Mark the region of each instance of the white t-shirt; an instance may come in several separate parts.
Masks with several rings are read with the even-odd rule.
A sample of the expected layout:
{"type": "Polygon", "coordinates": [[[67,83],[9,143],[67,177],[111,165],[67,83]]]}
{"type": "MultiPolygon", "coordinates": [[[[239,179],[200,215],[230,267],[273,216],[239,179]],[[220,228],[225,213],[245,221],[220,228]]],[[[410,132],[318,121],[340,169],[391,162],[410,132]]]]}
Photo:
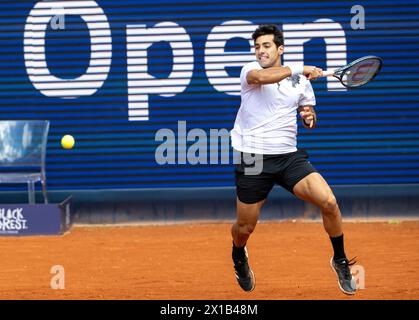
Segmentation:
{"type": "Polygon", "coordinates": [[[297,75],[284,79],[278,83],[262,85],[255,84],[251,85],[247,83],[247,73],[252,70],[257,69],[262,69],[258,62],[254,61],[245,65],[242,69],[240,77],[241,81],[241,105],[236,118],[233,130],[231,132],[232,145],[234,149],[243,152],[261,154],[282,154],[296,151],[297,139],[297,107],[305,105],[316,105],[315,97],[313,89],[309,80],[304,75],[297,75]]]}

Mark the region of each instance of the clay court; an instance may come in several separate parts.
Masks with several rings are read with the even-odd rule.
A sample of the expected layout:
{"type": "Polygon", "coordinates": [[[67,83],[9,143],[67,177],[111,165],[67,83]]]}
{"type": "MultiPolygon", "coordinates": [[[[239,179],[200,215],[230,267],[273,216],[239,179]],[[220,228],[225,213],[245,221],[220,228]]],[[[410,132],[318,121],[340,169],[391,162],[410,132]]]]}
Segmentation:
{"type": "Polygon", "coordinates": [[[345,296],[338,288],[336,278],[329,265],[332,248],[320,222],[261,222],[248,245],[251,263],[256,276],[256,290],[250,293],[242,292],[236,283],[230,256],[231,252],[230,223],[212,223],[165,225],[156,226],[90,227],[76,226],[63,236],[15,237],[0,237],[2,269],[0,276],[0,299],[212,299],[419,299],[419,275],[416,270],[419,263],[419,221],[389,222],[345,222],[346,251],[349,257],[357,256],[358,264],[365,268],[365,289],[359,290],[356,296],[345,296]],[[53,265],[62,265],[65,270],[65,290],[52,290],[50,284],[53,275],[50,271],[53,265]]]}

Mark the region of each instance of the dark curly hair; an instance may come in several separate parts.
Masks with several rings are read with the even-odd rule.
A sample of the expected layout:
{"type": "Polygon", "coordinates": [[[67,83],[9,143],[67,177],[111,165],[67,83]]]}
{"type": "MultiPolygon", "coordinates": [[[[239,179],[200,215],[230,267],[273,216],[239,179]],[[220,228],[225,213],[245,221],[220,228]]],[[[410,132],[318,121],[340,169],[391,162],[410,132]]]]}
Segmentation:
{"type": "Polygon", "coordinates": [[[263,24],[265,25],[261,25],[253,32],[252,37],[254,41],[255,42],[258,37],[271,34],[275,36],[273,40],[277,47],[278,47],[284,44],[284,39],[282,31],[278,29],[276,25],[272,24],[263,24]]]}

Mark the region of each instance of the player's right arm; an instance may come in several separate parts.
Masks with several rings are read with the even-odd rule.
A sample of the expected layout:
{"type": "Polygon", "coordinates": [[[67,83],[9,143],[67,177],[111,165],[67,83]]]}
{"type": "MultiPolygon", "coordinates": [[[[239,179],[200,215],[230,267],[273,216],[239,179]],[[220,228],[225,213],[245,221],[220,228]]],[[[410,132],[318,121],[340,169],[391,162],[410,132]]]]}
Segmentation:
{"type": "MultiPolygon", "coordinates": [[[[270,84],[279,82],[288,77],[292,75],[292,70],[288,67],[284,67],[271,67],[263,69],[257,70],[255,69],[248,72],[246,77],[247,83],[252,85],[255,84],[263,85],[264,84],[270,84]]],[[[304,66],[303,70],[303,74],[310,80],[316,79],[322,75],[322,70],[313,66],[304,66]]]]}

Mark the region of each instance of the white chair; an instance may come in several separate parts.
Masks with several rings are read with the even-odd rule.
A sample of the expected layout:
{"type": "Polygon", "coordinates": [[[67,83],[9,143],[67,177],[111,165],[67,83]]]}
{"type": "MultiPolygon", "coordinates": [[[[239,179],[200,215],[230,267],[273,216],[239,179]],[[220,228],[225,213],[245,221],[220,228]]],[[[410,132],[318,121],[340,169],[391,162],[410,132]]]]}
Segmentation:
{"type": "Polygon", "coordinates": [[[10,121],[0,121],[0,183],[8,183],[13,184],[22,183],[26,183],[28,187],[28,199],[30,204],[35,204],[35,182],[41,182],[44,201],[48,203],[46,183],[45,161],[46,157],[46,150],[49,128],[49,120],[12,120],[10,121]]]}

